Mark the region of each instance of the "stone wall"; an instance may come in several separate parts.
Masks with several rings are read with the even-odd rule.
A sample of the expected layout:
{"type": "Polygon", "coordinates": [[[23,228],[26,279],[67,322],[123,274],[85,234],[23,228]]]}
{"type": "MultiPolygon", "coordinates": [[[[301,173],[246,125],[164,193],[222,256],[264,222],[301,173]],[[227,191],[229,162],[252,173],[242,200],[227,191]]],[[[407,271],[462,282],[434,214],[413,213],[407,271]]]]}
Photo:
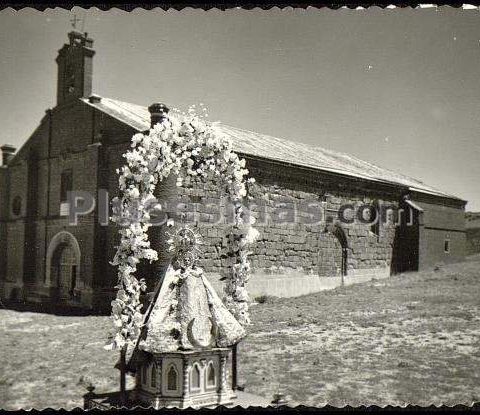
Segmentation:
{"type": "MultiPolygon", "coordinates": [[[[257,181],[249,190],[252,197],[249,204],[257,222],[254,226],[261,232],[250,257],[253,274],[287,275],[292,273],[330,277],[339,277],[342,273],[342,255],[346,255],[346,276],[360,275],[373,277],[382,270],[382,274],[389,273],[394,233],[394,226],[390,224],[380,225],[380,232],[374,233],[370,224],[356,223],[339,225],[339,229],[326,225],[325,221],[336,222],[338,211],[342,205],[349,204],[356,207],[381,201],[396,207],[395,196],[384,192],[382,201],[377,192],[342,182],[342,190],[334,188],[339,184],[316,180],[310,181],[306,174],[302,178],[285,177],[285,173],[294,173],[294,169],[283,169],[283,174],[278,171],[254,168],[262,161],[249,160],[247,167],[252,170],[257,181]]],[[[175,218],[191,223],[198,221],[204,240],[204,258],[201,264],[208,273],[222,274],[229,265],[227,241],[228,226],[221,217],[220,211],[228,217],[227,201],[219,191],[217,186],[210,182],[203,186],[197,183],[179,190],[180,208],[175,218]]]]}
{"type": "MultiPolygon", "coordinates": [[[[345,204],[360,205],[381,202],[394,206],[399,198],[398,189],[384,188],[374,185],[331,177],[321,172],[301,172],[294,167],[280,166],[270,166],[268,161],[249,158],[246,165],[257,182],[248,189],[252,199],[248,202],[252,213],[257,219],[255,226],[260,231],[260,237],[252,249],[251,262],[253,275],[251,288],[256,292],[261,292],[264,284],[275,284],[264,275],[281,276],[276,291],[281,296],[286,290],[296,294],[299,288],[285,288],[292,280],[296,286],[300,275],[328,277],[340,280],[342,255],[345,249],[347,278],[373,278],[389,275],[394,227],[388,224],[382,225],[377,233],[372,232],[372,225],[357,223],[340,225],[341,241],[333,228],[325,223],[327,217],[330,225],[336,221],[339,208],[345,204]]],[[[198,226],[204,240],[203,250],[204,256],[200,265],[214,278],[225,273],[232,261],[228,256],[228,237],[232,214],[226,196],[214,181],[198,182],[177,189],[173,180],[159,185],[155,195],[161,200],[169,200],[165,212],[176,220],[198,226]]],[[[140,267],[140,274],[147,279],[149,290],[153,289],[158,277],[158,272],[168,263],[169,255],[166,251],[165,237],[166,225],[150,228],[150,238],[153,246],[159,253],[160,261],[153,266],[145,264],[140,267]]],[[[108,167],[107,188],[112,198],[117,194],[118,178],[114,171],[123,164],[122,155],[128,146],[120,142],[105,147],[105,162],[108,167]]],[[[109,226],[106,230],[105,262],[112,259],[118,242],[117,228],[109,226]]],[[[116,277],[115,267],[107,266],[107,272],[101,276],[102,282],[97,283],[97,288],[111,286],[116,277]]],[[[329,285],[310,278],[307,284],[312,291],[329,285]]]]}

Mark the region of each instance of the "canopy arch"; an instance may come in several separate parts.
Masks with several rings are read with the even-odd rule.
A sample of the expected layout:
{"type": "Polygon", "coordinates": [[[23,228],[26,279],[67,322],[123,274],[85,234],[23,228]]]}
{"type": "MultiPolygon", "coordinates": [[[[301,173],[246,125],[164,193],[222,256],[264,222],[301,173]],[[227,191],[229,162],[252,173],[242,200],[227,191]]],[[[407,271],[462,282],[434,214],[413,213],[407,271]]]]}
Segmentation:
{"type": "Polygon", "coordinates": [[[148,108],[152,115],[152,125],[151,130],[133,135],[130,150],[123,155],[127,163],[118,171],[120,196],[114,200],[114,221],[120,225],[120,242],[112,264],[118,266],[118,294],[111,306],[117,332],[111,347],[121,347],[137,339],[142,321],[140,292],[145,289],[145,281],[136,279],[137,264],[143,259],[154,261],[158,258],[157,252],[151,248],[148,233],[151,226],[150,214],[161,207],[154,196],[156,186],[173,174],[177,177],[177,187],[197,177],[205,181],[212,179],[224,190],[233,206],[234,218],[230,234],[230,256],[234,258],[225,286],[224,303],[241,324],[249,324],[248,304],[249,300],[245,285],[248,281],[250,268],[247,247],[259,234],[252,226],[254,218],[248,217],[242,203],[247,194],[248,183],[253,183],[254,179],[247,179],[248,171],[245,167],[246,162],[234,152],[230,141],[212,124],[199,117],[192,108],[183,116],[177,113],[172,116],[167,115],[169,111],[164,104],[154,104],[148,108]]]}

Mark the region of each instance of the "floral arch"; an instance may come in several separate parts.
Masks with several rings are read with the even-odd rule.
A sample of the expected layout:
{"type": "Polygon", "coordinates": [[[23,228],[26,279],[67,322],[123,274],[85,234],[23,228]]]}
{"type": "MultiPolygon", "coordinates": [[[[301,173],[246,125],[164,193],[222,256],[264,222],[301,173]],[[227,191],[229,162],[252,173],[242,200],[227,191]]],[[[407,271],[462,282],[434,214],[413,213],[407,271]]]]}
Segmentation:
{"type": "Polygon", "coordinates": [[[135,278],[138,263],[143,259],[151,261],[157,260],[157,252],[151,248],[147,232],[151,225],[150,214],[153,210],[161,208],[154,196],[155,187],[172,174],[177,175],[177,187],[194,178],[205,180],[212,178],[223,187],[234,208],[234,222],[232,227],[230,255],[235,259],[224,287],[224,301],[227,307],[243,326],[250,323],[248,308],[249,299],[246,287],[250,270],[247,246],[254,241],[258,233],[253,227],[253,217],[248,217],[243,205],[249,184],[254,182],[254,178],[247,178],[248,171],[245,167],[245,160],[240,158],[233,150],[231,143],[214,124],[208,122],[191,108],[183,115],[176,111],[173,116],[168,115],[169,110],[162,104],[154,104],[148,109],[152,114],[152,128],[148,131],[133,135],[130,150],[125,153],[126,164],[118,170],[120,195],[113,202],[113,221],[120,225],[120,242],[112,264],[118,267],[117,297],[112,303],[112,317],[116,328],[111,348],[123,348],[135,341],[139,334],[143,320],[141,309],[140,294],[146,287],[145,281],[135,278]]]}

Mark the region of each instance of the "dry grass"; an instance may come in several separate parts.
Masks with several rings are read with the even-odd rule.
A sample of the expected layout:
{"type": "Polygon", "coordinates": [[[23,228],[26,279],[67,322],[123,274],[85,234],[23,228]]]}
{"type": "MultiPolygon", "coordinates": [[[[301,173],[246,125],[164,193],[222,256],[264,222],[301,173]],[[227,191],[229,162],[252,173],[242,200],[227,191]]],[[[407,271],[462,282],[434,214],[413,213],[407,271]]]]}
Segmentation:
{"type": "MultiPolygon", "coordinates": [[[[252,310],[254,324],[240,350],[240,383],[245,383],[246,391],[270,396],[277,391],[283,392],[296,402],[312,405],[332,404],[337,406],[367,404],[469,404],[480,399],[480,262],[471,261],[429,272],[397,276],[390,279],[289,299],[267,299],[264,303],[255,305],[252,310]]],[[[118,372],[113,368],[117,355],[102,349],[109,322],[107,317],[66,317],[35,313],[0,310],[0,409],[60,407],[71,408],[81,405],[86,382],[92,381],[99,390],[115,390],[118,386],[118,372]]]]}
{"type": "Polygon", "coordinates": [[[458,403],[469,404],[480,399],[480,262],[473,261],[442,268],[437,271],[407,274],[384,280],[291,299],[274,299],[253,309],[254,328],[242,348],[242,380],[250,390],[269,395],[274,387],[288,394],[294,401],[317,406],[329,403],[336,406],[368,404],[387,405],[458,403]]]}

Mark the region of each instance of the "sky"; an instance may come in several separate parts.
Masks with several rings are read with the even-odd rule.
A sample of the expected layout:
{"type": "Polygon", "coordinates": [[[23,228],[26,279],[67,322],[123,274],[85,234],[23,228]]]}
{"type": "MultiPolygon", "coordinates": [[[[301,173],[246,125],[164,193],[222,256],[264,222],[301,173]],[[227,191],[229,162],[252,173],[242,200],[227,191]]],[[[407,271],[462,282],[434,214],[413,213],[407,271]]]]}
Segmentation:
{"type": "Polygon", "coordinates": [[[76,26],[93,37],[95,48],[93,86],[95,94],[144,105],[159,102],[182,109],[201,102],[208,106],[210,119],[246,129],[347,153],[418,179],[430,185],[469,201],[466,209],[480,212],[480,11],[443,7],[438,9],[340,10],[295,9],[208,11],[188,9],[183,11],[137,10],[133,12],[74,9],[70,11],[59,9],[43,12],[27,9],[16,12],[8,9],[0,12],[0,142],[21,146],[35,129],[47,109],[56,105],[56,53],[66,41],[74,13],[84,20],[76,26]]]}

